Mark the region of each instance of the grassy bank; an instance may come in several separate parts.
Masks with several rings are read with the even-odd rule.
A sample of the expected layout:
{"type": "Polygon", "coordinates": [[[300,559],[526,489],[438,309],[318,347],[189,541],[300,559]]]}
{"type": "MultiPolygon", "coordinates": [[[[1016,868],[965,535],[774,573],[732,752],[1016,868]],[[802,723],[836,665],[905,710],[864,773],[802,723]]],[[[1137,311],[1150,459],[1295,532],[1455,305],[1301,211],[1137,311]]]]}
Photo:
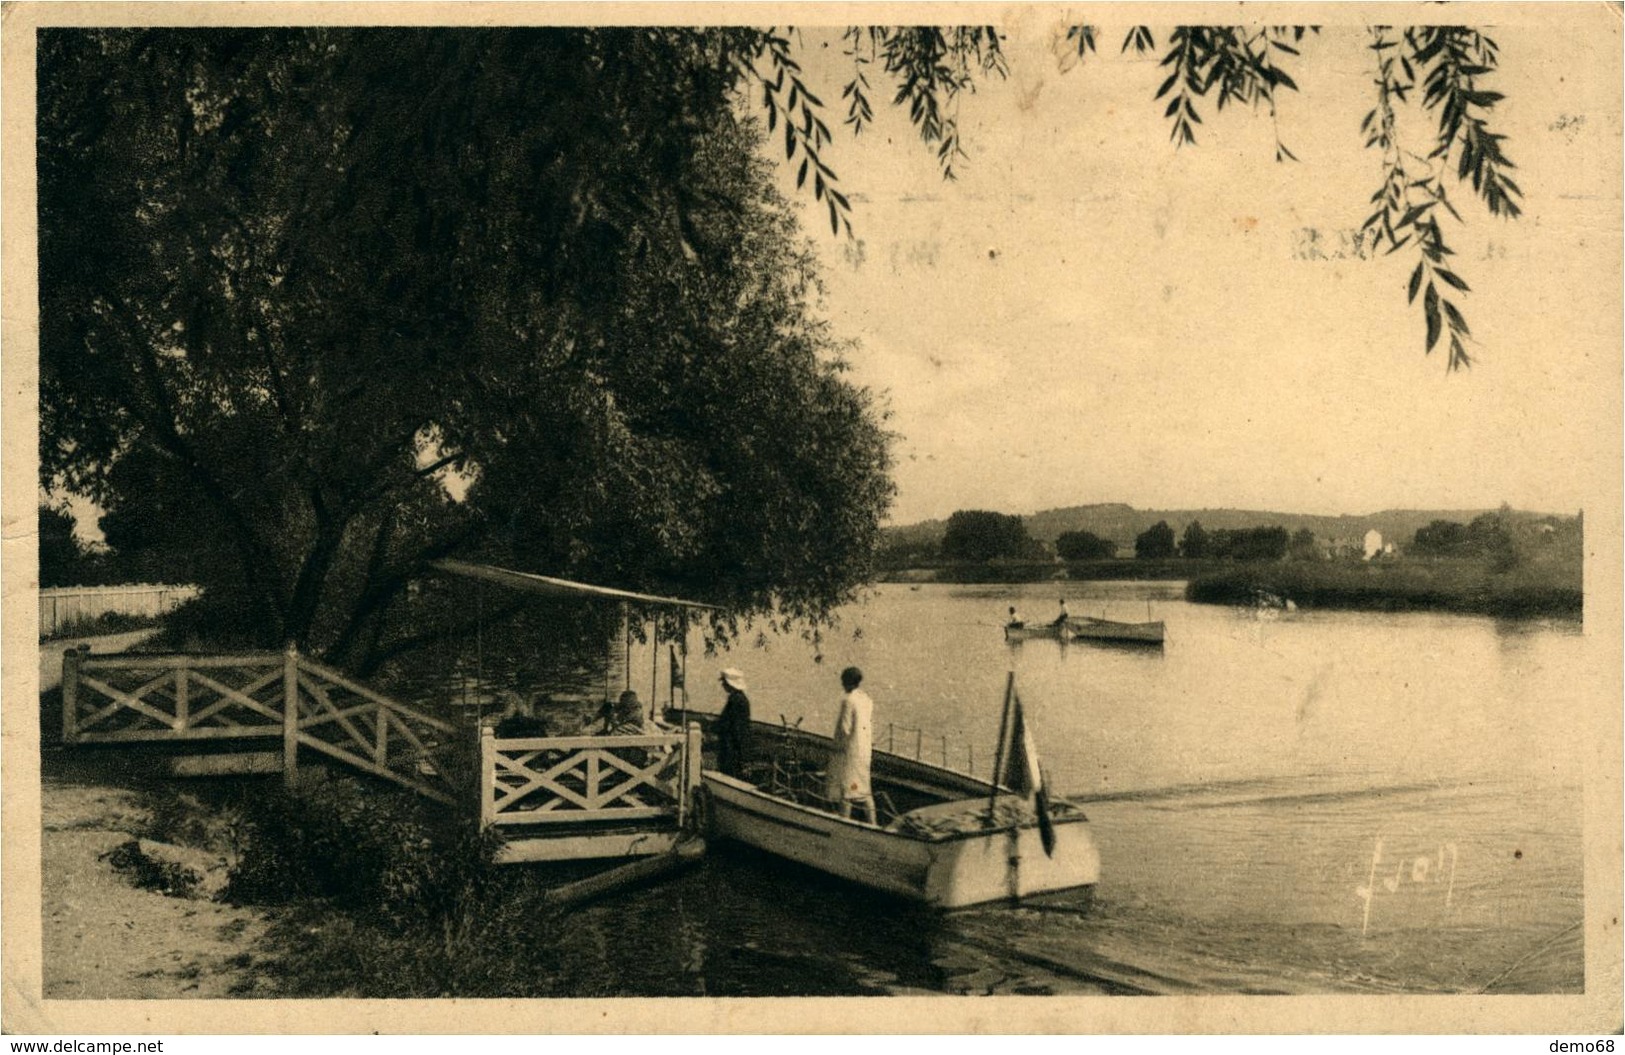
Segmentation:
{"type": "Polygon", "coordinates": [[[1260,590],[1290,599],[1302,607],[1387,611],[1432,610],[1510,617],[1580,617],[1584,604],[1579,568],[1553,563],[1522,566],[1499,573],[1483,562],[1467,560],[1440,560],[1365,564],[1290,562],[1237,565],[1191,578],[1186,591],[1187,599],[1200,604],[1252,604],[1260,590]]]}
{"type": "Polygon", "coordinates": [[[531,869],[506,869],[492,864],[493,838],[447,823],[417,800],[342,779],[293,795],[272,793],[249,821],[244,849],[224,896],[230,901],[269,908],[271,919],[260,970],[267,988],[280,996],[386,998],[551,996],[559,990],[555,955],[563,922],[561,912],[545,902],[546,884],[531,869]]]}
{"type": "Polygon", "coordinates": [[[140,629],[155,628],[163,625],[164,617],[107,612],[97,617],[62,623],[55,633],[41,635],[41,643],[87,637],[118,634],[140,629]]]}

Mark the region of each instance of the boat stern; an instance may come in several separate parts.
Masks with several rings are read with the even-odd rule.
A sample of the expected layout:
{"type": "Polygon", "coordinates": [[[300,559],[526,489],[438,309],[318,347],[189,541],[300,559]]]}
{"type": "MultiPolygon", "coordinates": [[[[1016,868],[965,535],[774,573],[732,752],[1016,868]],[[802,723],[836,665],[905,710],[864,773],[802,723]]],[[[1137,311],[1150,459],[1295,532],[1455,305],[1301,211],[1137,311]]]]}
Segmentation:
{"type": "Polygon", "coordinates": [[[1082,819],[1056,818],[1054,853],[1046,855],[1037,826],[1023,826],[962,838],[949,839],[933,845],[932,861],[926,876],[925,901],[946,910],[990,902],[1007,900],[1095,885],[1100,877],[1100,855],[1088,823],[1082,819]]]}

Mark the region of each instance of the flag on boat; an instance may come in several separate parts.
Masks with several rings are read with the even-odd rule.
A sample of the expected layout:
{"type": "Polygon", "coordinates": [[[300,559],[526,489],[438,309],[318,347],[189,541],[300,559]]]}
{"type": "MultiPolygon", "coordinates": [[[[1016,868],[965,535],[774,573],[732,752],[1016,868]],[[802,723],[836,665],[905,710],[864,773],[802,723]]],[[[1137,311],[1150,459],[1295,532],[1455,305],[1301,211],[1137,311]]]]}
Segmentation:
{"type": "Polygon", "coordinates": [[[1013,719],[1010,740],[1010,755],[1004,767],[1005,785],[1018,794],[1033,797],[1042,844],[1047,856],[1053,856],[1055,833],[1050,815],[1049,793],[1031,733],[1025,721],[1019,694],[1014,693],[1012,686],[1013,719]]]}
{"type": "Polygon", "coordinates": [[[670,661],[669,665],[670,677],[670,688],[675,694],[676,690],[685,688],[685,675],[675,646],[669,645],[670,661]]]}

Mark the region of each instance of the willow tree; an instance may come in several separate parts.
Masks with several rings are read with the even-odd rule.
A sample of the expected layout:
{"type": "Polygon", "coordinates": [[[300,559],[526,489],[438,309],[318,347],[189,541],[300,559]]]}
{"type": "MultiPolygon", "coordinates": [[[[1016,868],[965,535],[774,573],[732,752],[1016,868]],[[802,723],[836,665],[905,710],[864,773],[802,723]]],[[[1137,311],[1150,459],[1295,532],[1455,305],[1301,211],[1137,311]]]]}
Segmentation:
{"type": "Polygon", "coordinates": [[[726,605],[725,621],[765,611],[818,620],[865,579],[890,491],[886,434],[870,394],[844,379],[840,347],[819,318],[813,261],[755,148],[760,131],[735,109],[730,54],[714,36],[691,32],[515,30],[52,30],[41,33],[39,75],[42,474],[101,502],[124,538],[203,551],[212,597],[248,601],[250,631],[269,645],[287,638],[366,668],[408,634],[393,622],[408,582],[436,557],[466,553],[634,588],[681,587],[726,605]]]}

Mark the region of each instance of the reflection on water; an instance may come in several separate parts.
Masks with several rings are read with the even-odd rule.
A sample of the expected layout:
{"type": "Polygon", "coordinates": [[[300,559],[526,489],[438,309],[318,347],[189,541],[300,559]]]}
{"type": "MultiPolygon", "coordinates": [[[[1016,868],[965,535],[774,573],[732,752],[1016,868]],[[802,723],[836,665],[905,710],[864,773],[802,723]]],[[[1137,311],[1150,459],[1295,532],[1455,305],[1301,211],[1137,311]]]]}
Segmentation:
{"type": "MultiPolygon", "coordinates": [[[[1124,650],[1038,640],[1007,647],[999,627],[1009,604],[1040,620],[1056,602],[1056,587],[881,587],[820,642],[821,652],[790,636],[693,659],[688,679],[696,708],[717,709],[716,672],[729,665],[746,670],[757,719],[801,718],[820,731],[834,720],[842,667],[863,667],[882,742],[888,725],[979,746],[991,756],[1006,672],[1013,670],[1052,785],[1086,804],[1102,854],[1102,880],[1093,897],[935,915],[739,848],[718,848],[689,874],[578,912],[565,973],[580,995],[1178,992],[1579,992],[1583,987],[1579,758],[1586,687],[1576,678],[1586,641],[1572,624],[1509,623],[1452,615],[1297,611],[1276,617],[1183,603],[1177,583],[1068,584],[1073,613],[1167,621],[1165,649],[1124,650]]],[[[666,690],[646,646],[631,653],[634,688],[666,690]]]]}
{"type": "Polygon", "coordinates": [[[626,656],[618,607],[613,603],[528,597],[501,587],[465,580],[431,580],[433,595],[418,599],[420,604],[460,612],[469,624],[466,631],[404,654],[392,662],[378,679],[389,689],[437,714],[458,718],[501,706],[510,696],[606,698],[624,682],[626,656]]]}
{"type": "Polygon", "coordinates": [[[1267,795],[1209,801],[1189,812],[1181,795],[1094,805],[1090,810],[1106,866],[1094,897],[1071,891],[1018,907],[989,906],[943,915],[882,897],[744,848],[717,846],[700,867],[678,879],[590,907],[571,922],[589,941],[573,941],[571,988],[582,995],[866,995],[878,993],[1052,993],[1579,992],[1582,986],[1578,847],[1572,837],[1494,823],[1502,790],[1454,790],[1454,813],[1432,792],[1398,789],[1300,802],[1267,795]],[[1372,891],[1368,925],[1362,930],[1365,889],[1372,891]],[[1372,832],[1384,833],[1375,869],[1372,832]]]}

